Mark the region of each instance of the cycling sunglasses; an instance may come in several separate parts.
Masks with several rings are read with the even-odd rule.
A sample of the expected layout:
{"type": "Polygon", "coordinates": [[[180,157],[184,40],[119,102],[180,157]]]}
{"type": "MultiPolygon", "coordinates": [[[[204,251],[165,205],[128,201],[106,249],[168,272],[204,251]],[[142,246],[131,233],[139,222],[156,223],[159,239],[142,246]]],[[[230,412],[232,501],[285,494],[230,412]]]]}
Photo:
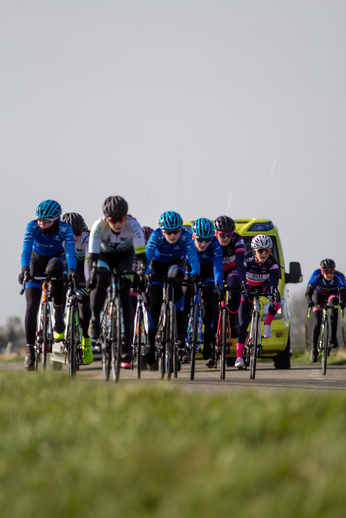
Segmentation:
{"type": "Polygon", "coordinates": [[[210,242],[212,238],[206,238],[195,236],[195,238],[199,243],[203,243],[204,242],[208,243],[210,242]]]}
{"type": "Polygon", "coordinates": [[[107,217],[107,220],[112,223],[121,223],[125,221],[126,217],[127,216],[123,216],[115,218],[113,217],[107,217]]]}
{"type": "Polygon", "coordinates": [[[168,235],[179,234],[181,232],[181,228],[173,230],[164,230],[164,232],[168,235]]]}
{"type": "Polygon", "coordinates": [[[82,231],[75,231],[73,232],[76,237],[78,237],[82,235],[82,231]]]}
{"type": "Polygon", "coordinates": [[[218,236],[222,238],[222,239],[225,238],[231,238],[233,234],[233,232],[228,233],[226,232],[218,232],[218,236]]]}
{"type": "Polygon", "coordinates": [[[267,248],[263,249],[257,249],[257,252],[260,254],[265,254],[263,253],[269,254],[271,251],[271,249],[267,248]]]}
{"type": "Polygon", "coordinates": [[[44,223],[49,223],[53,222],[58,218],[45,218],[39,217],[38,216],[37,221],[44,223]]]}
{"type": "Polygon", "coordinates": [[[322,269],[323,272],[327,274],[334,274],[335,270],[334,269],[330,270],[328,270],[322,269]]]}

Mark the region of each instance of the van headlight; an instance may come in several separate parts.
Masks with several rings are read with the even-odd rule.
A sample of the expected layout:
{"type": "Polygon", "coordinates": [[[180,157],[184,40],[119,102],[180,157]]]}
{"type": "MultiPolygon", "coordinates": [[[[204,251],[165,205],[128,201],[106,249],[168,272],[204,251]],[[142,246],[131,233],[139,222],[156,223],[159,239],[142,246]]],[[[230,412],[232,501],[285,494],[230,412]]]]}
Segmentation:
{"type": "MultiPolygon", "coordinates": [[[[283,299],[281,299],[281,307],[276,314],[274,318],[274,320],[276,320],[284,318],[285,312],[285,300],[283,299]]],[[[269,310],[270,303],[266,303],[264,306],[262,318],[261,320],[264,321],[268,312],[268,308],[269,310]]]]}

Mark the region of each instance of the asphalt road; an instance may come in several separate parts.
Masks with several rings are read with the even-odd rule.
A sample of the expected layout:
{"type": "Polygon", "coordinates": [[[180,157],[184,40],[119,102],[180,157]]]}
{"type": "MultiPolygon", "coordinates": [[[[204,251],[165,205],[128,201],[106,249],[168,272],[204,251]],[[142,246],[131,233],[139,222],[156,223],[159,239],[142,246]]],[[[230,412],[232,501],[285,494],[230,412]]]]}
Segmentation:
{"type": "MultiPolygon", "coordinates": [[[[296,389],[303,390],[312,390],[316,392],[346,390],[346,366],[328,366],[326,376],[322,375],[321,366],[317,364],[313,365],[294,365],[288,370],[276,370],[271,363],[259,363],[256,372],[256,380],[250,380],[249,370],[240,371],[233,367],[227,368],[225,381],[220,379],[219,370],[207,369],[202,361],[197,362],[194,382],[190,380],[189,365],[183,365],[177,379],[172,378],[169,382],[159,380],[158,371],[142,371],[142,378],[138,380],[136,370],[121,370],[120,384],[140,384],[147,385],[167,383],[190,392],[197,392],[209,394],[215,393],[230,393],[250,389],[275,391],[296,389]]],[[[94,383],[100,382],[104,383],[100,360],[95,362],[90,366],[82,366],[77,373],[77,379],[94,383]]],[[[14,363],[0,362],[0,370],[19,370],[26,372],[22,363],[14,363]]],[[[67,372],[67,367],[63,366],[62,372],[67,372]]],[[[35,375],[35,373],[28,373],[28,375],[35,375]]],[[[112,379],[108,383],[113,384],[112,379]]]]}

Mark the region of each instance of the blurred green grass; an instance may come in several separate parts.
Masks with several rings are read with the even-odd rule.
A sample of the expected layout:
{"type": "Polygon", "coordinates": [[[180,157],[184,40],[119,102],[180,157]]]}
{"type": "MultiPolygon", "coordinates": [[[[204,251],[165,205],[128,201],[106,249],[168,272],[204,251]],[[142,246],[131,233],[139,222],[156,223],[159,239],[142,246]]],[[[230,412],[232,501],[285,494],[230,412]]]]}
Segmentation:
{"type": "Polygon", "coordinates": [[[0,416],[1,420],[0,447],[0,508],[2,517],[131,517],[209,517],[220,513],[242,518],[339,517],[346,502],[344,483],[346,467],[345,433],[346,425],[346,393],[316,394],[311,392],[290,391],[285,394],[251,390],[224,396],[209,396],[185,393],[169,383],[154,386],[96,383],[84,381],[71,382],[63,376],[48,372],[45,378],[36,373],[4,372],[0,374],[0,416]]]}
{"type": "MultiPolygon", "coordinates": [[[[340,348],[339,350],[335,351],[332,350],[328,358],[328,365],[346,365],[346,350],[340,348]]],[[[295,350],[291,359],[291,365],[300,364],[305,364],[312,365],[310,361],[310,353],[303,352],[299,350],[295,350]]],[[[318,362],[316,365],[320,365],[318,362]]]]}

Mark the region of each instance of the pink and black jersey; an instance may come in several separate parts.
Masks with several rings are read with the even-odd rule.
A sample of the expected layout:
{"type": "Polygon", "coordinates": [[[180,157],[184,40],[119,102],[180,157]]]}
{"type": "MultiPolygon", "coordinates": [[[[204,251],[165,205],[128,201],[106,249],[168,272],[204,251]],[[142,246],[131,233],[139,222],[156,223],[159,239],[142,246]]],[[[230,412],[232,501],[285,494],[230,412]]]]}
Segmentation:
{"type": "Polygon", "coordinates": [[[228,274],[233,270],[237,270],[240,277],[241,281],[245,280],[244,261],[245,246],[243,237],[236,233],[233,233],[231,240],[227,246],[222,246],[223,260],[223,266],[225,278],[227,278],[228,274]]]}
{"type": "Polygon", "coordinates": [[[254,288],[262,285],[265,286],[271,286],[276,289],[279,279],[279,266],[274,260],[269,257],[263,264],[259,264],[256,260],[252,251],[250,251],[245,254],[244,259],[244,263],[246,274],[246,281],[248,286],[254,288]]]}

